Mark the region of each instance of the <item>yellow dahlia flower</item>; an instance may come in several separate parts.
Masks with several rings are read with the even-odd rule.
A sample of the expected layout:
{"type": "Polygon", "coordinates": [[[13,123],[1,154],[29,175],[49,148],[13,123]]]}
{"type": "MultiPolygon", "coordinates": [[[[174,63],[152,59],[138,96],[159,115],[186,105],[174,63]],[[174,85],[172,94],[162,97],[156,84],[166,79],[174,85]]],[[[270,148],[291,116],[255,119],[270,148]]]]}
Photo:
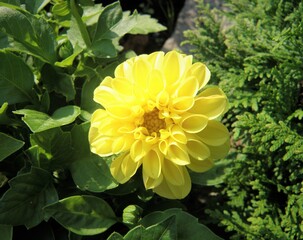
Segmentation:
{"type": "Polygon", "coordinates": [[[112,161],[110,169],[113,176],[120,183],[125,183],[134,175],[140,166],[142,166],[143,181],[146,189],[151,189],[160,196],[172,199],[180,199],[185,197],[190,191],[192,183],[187,169],[197,172],[203,172],[213,167],[213,161],[226,155],[229,149],[229,134],[227,128],[216,119],[226,111],[227,98],[220,88],[214,87],[204,88],[210,78],[210,72],[206,66],[200,62],[192,64],[192,56],[186,56],[173,51],[167,53],[157,52],[147,55],[142,55],[129,59],[116,67],[114,77],[106,77],[94,91],[94,100],[105,108],[99,109],[92,114],[89,138],[92,152],[104,157],[117,154],[117,158],[112,161]]]}

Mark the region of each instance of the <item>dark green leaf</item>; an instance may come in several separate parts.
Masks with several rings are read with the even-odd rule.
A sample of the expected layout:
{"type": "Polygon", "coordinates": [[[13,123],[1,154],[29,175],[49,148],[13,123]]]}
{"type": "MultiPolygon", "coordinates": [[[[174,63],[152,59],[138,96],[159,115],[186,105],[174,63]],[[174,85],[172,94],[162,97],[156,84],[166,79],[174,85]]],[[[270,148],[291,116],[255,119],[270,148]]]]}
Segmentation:
{"type": "Polygon", "coordinates": [[[43,219],[43,213],[42,208],[47,205],[57,201],[58,199],[57,193],[52,183],[52,179],[51,175],[47,172],[41,169],[37,168],[32,168],[31,172],[19,175],[9,181],[10,188],[3,196],[0,200],[0,224],[9,224],[14,226],[19,225],[24,225],[28,228],[34,227],[40,223],[43,219]]]}
{"type": "Polygon", "coordinates": [[[1,2],[13,5],[18,6],[20,6],[21,2],[20,4],[20,0],[1,0],[1,2]]]}
{"type": "Polygon", "coordinates": [[[29,109],[23,109],[15,111],[13,112],[16,114],[25,115],[21,118],[27,125],[31,130],[31,131],[35,133],[37,132],[41,132],[49,129],[58,127],[72,123],[77,117],[81,112],[80,108],[76,106],[71,106],[69,105],[58,109],[54,112],[52,116],[50,116],[44,113],[29,109]]]}
{"type": "Polygon", "coordinates": [[[67,166],[73,159],[71,157],[72,153],[71,148],[72,150],[71,143],[71,136],[70,132],[64,132],[59,128],[55,128],[44,131],[32,134],[30,138],[32,146],[38,145],[41,149],[37,152],[37,149],[31,149],[32,156],[34,157],[33,160],[36,165],[40,167],[46,167],[45,157],[47,158],[50,169],[54,170],[59,168],[63,168],[67,166]]]}
{"type": "Polygon", "coordinates": [[[0,143],[1,141],[0,148],[0,161],[4,160],[4,159],[18,150],[24,145],[24,142],[14,138],[10,136],[0,132],[0,143]]]}
{"type": "MultiPolygon", "coordinates": [[[[67,102],[73,100],[75,96],[76,93],[72,76],[62,72],[60,72],[59,68],[56,68],[48,64],[45,64],[42,69],[41,72],[41,80],[49,92],[55,91],[56,92],[65,96],[67,102]]],[[[72,63],[73,59],[70,59],[60,63],[56,62],[56,66],[57,65],[65,66],[67,64],[72,63]],[[68,61],[70,60],[71,62],[68,61]]]]}
{"type": "Polygon", "coordinates": [[[25,0],[26,8],[28,11],[34,14],[35,14],[42,10],[51,0],[34,0],[36,1],[30,0],[25,0]]]}
{"type": "Polygon", "coordinates": [[[117,56],[113,48],[118,48],[113,44],[113,40],[121,37],[130,31],[137,23],[137,13],[130,15],[126,15],[123,17],[122,9],[119,2],[116,2],[107,6],[106,6],[99,17],[97,25],[90,50],[94,53],[99,57],[112,57],[117,56]],[[103,41],[105,40],[111,40],[109,41],[103,41]]]}
{"type": "Polygon", "coordinates": [[[0,188],[4,186],[8,181],[8,179],[5,174],[4,175],[1,171],[0,173],[0,188]]]}
{"type": "Polygon", "coordinates": [[[8,103],[6,102],[4,102],[0,108],[0,126],[1,124],[5,125],[10,123],[11,122],[10,118],[6,115],[7,107],[8,107],[8,103]]]}
{"type": "Polygon", "coordinates": [[[91,45],[91,40],[87,29],[85,24],[82,20],[74,0],[70,0],[70,7],[72,15],[70,28],[67,33],[70,41],[73,44],[74,48],[77,46],[81,47],[82,49],[86,49],[90,47],[91,45]]]}
{"type": "Polygon", "coordinates": [[[57,203],[50,205],[45,208],[46,215],[49,217],[52,217],[63,226],[67,229],[77,234],[82,235],[93,235],[101,233],[107,230],[111,226],[117,222],[115,214],[111,208],[103,199],[92,196],[73,196],[61,200],[57,203]]]}
{"type": "MultiPolygon", "coordinates": [[[[147,240],[151,239],[168,240],[175,240],[180,239],[182,238],[177,238],[176,216],[171,216],[161,222],[147,228],[145,228],[141,225],[138,226],[134,228],[125,235],[124,239],[127,240],[147,240]]],[[[191,238],[187,238],[185,239],[189,239],[191,238]]]]}
{"type": "MultiPolygon", "coordinates": [[[[0,104],[1,106],[4,102],[8,102],[8,104],[13,104],[32,100],[32,90],[34,83],[34,76],[30,68],[24,63],[22,59],[11,53],[3,51],[0,51],[0,104]]],[[[1,17],[1,11],[0,14],[1,17]]]]}
{"type": "Polygon", "coordinates": [[[101,58],[112,58],[117,56],[117,51],[115,46],[112,41],[113,40],[105,39],[100,39],[100,40],[93,42],[93,44],[91,48],[90,49],[92,52],[94,56],[101,58]]]}
{"type": "Polygon", "coordinates": [[[107,165],[103,159],[95,154],[91,153],[89,146],[88,139],[88,130],[90,125],[89,123],[85,123],[80,125],[75,125],[72,131],[73,154],[72,158],[73,162],[70,166],[70,170],[75,183],[80,189],[84,190],[88,190],[92,192],[102,192],[108,189],[116,187],[117,185],[112,176],[107,165]]]}
{"type": "Polygon", "coordinates": [[[0,49],[4,49],[9,47],[10,45],[8,38],[8,36],[4,33],[0,31],[0,49]]]}
{"type": "Polygon", "coordinates": [[[96,103],[93,99],[93,93],[95,89],[99,86],[102,80],[101,76],[95,75],[97,76],[95,76],[91,78],[87,78],[84,84],[83,85],[81,95],[81,109],[83,109],[91,113],[97,109],[100,108],[100,104],[96,103]]]}
{"type": "Polygon", "coordinates": [[[123,236],[116,232],[114,232],[106,239],[109,240],[124,240],[123,236]]]}
{"type": "Polygon", "coordinates": [[[123,14],[122,9],[119,2],[117,1],[105,7],[98,19],[97,27],[93,40],[95,42],[101,39],[111,39],[120,36],[110,30],[115,26],[121,21],[123,14]]]}
{"type": "Polygon", "coordinates": [[[0,6],[0,27],[1,31],[3,31],[21,45],[15,45],[16,50],[23,51],[30,54],[35,56],[46,62],[53,63],[56,61],[56,44],[55,35],[53,30],[49,24],[42,18],[38,18],[20,9],[16,10],[16,9],[0,6]]]}
{"type": "Polygon", "coordinates": [[[8,225],[1,225],[0,223],[0,230],[1,236],[1,240],[12,240],[13,234],[13,227],[8,225]]]}
{"type": "Polygon", "coordinates": [[[177,235],[176,239],[180,239],[195,240],[199,239],[216,240],[223,240],[216,235],[204,225],[199,223],[197,218],[185,212],[180,209],[172,209],[174,208],[161,212],[154,212],[146,216],[142,219],[141,223],[144,227],[148,227],[157,224],[162,221],[169,219],[173,216],[175,216],[176,222],[177,235]]]}

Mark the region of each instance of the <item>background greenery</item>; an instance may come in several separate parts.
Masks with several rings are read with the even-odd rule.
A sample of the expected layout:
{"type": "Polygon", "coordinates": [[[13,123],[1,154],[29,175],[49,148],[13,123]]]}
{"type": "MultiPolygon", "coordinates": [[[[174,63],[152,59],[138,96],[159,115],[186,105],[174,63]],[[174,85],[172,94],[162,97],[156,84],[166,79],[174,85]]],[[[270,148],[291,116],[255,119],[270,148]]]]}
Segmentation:
{"type": "Polygon", "coordinates": [[[112,178],[108,165],[112,158],[102,158],[90,152],[87,137],[91,113],[99,106],[93,100],[93,92],[105,76],[112,75],[116,66],[126,59],[136,55],[134,51],[122,47],[123,39],[131,35],[156,33],[167,29],[149,15],[123,9],[118,1],[104,6],[91,0],[1,0],[0,5],[0,196],[0,240],[25,239],[71,240],[90,239],[126,240],[147,239],[221,239],[200,222],[190,209],[193,198],[197,203],[196,190],[200,185],[214,184],[223,180],[217,177],[218,168],[208,173],[192,176],[198,184],[189,197],[181,201],[168,201],[145,190],[139,173],[126,184],[120,185],[112,178]]]}
{"type": "Polygon", "coordinates": [[[226,238],[235,239],[303,239],[303,100],[303,1],[279,0],[245,0],[241,1],[231,0],[225,1],[223,6],[211,7],[203,1],[199,0],[199,13],[196,22],[196,29],[186,32],[187,39],[186,44],[190,44],[196,60],[206,62],[212,73],[212,81],[217,82],[227,94],[230,102],[230,108],[225,120],[231,130],[233,150],[228,157],[233,163],[229,173],[225,177],[224,183],[217,188],[217,198],[213,201],[208,201],[208,213],[211,219],[208,223],[220,224],[229,234],[225,234],[226,238]]]}

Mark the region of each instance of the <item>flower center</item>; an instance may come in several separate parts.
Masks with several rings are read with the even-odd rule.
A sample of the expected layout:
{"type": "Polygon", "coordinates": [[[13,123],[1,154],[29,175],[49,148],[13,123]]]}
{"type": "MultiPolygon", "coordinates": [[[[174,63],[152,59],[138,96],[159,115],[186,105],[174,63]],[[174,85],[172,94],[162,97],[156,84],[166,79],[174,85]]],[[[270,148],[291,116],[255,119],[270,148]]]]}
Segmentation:
{"type": "Polygon", "coordinates": [[[143,117],[144,120],[142,126],[146,128],[148,131],[150,135],[154,132],[157,133],[160,131],[158,130],[164,129],[166,126],[165,120],[159,118],[159,111],[158,109],[154,109],[153,111],[145,113],[143,117]]]}

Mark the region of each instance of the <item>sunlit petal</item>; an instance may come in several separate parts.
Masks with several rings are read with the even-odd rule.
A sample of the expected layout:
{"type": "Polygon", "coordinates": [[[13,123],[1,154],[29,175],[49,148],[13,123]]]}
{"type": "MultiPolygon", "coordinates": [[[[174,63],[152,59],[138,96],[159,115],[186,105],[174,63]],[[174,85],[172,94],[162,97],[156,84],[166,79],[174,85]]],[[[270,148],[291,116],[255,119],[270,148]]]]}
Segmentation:
{"type": "Polygon", "coordinates": [[[162,155],[159,151],[152,149],[142,158],[143,166],[143,170],[144,174],[149,177],[155,179],[159,177],[161,173],[161,168],[163,160],[163,153],[162,155]]]}
{"type": "Polygon", "coordinates": [[[199,172],[200,173],[205,172],[212,168],[214,165],[214,164],[213,160],[209,159],[202,160],[202,161],[194,159],[191,159],[191,163],[188,165],[187,166],[189,169],[195,172],[199,172]]]}
{"type": "Polygon", "coordinates": [[[205,116],[201,114],[188,114],[190,115],[185,115],[182,119],[180,123],[180,125],[183,129],[185,131],[189,133],[196,133],[201,131],[207,126],[208,122],[208,118],[205,116]]]}
{"type": "Polygon", "coordinates": [[[207,127],[203,129],[204,130],[198,133],[197,134],[197,135],[202,141],[208,145],[214,146],[218,146],[224,144],[229,138],[229,134],[228,130],[223,124],[219,122],[214,120],[210,120],[207,125],[207,127]]]}

